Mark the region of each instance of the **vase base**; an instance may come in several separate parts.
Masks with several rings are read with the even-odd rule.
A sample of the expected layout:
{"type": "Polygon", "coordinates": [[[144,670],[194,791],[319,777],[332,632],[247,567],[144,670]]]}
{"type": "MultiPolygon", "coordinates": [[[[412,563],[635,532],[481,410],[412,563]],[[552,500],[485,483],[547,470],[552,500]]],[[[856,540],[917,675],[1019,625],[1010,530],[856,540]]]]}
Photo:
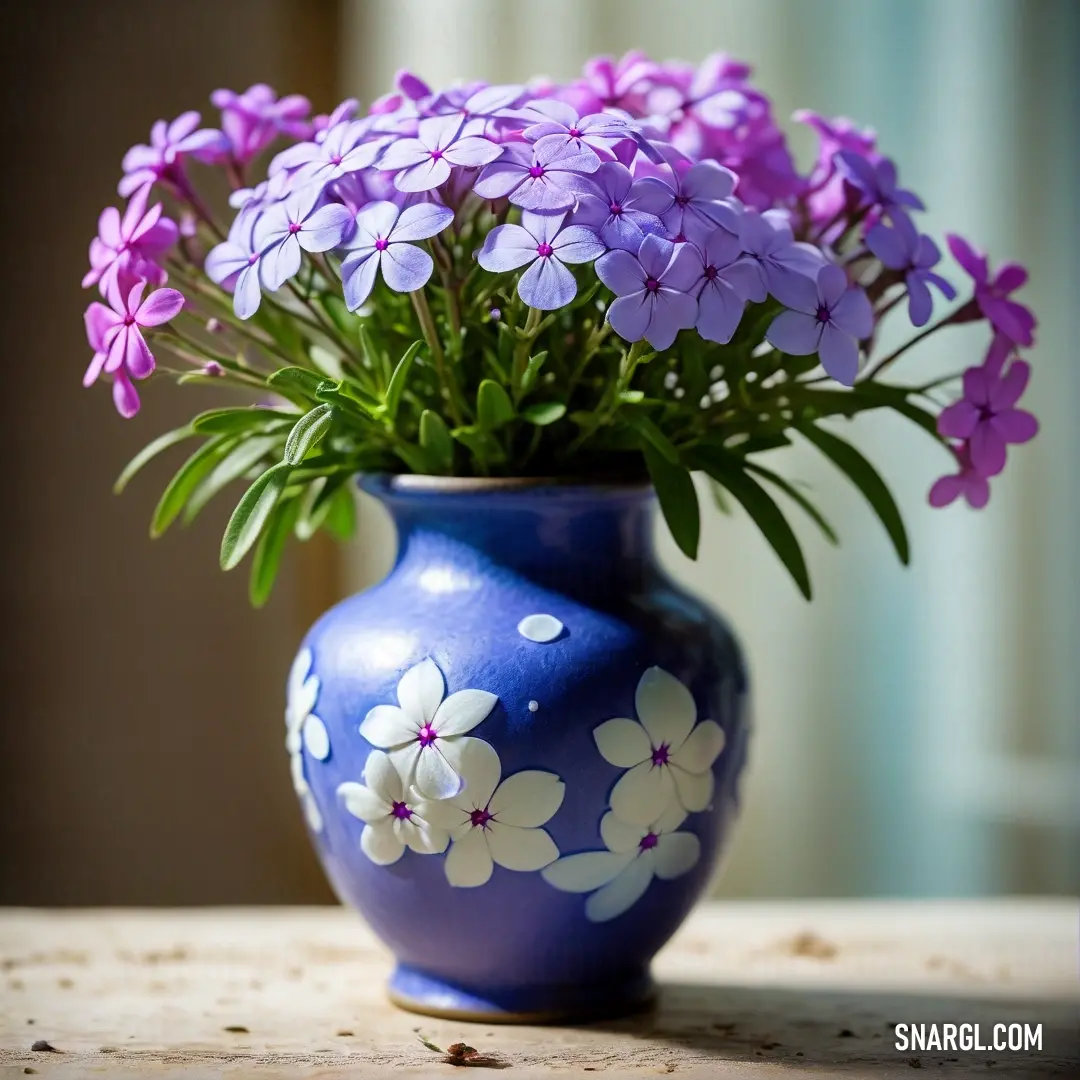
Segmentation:
{"type": "Polygon", "coordinates": [[[468,990],[408,966],[398,964],[387,985],[390,1001],[404,1010],[438,1018],[477,1023],[532,1024],[575,1023],[613,1018],[649,1008],[655,997],[655,985],[647,971],[629,978],[598,983],[506,988],[480,993],[468,990]]]}

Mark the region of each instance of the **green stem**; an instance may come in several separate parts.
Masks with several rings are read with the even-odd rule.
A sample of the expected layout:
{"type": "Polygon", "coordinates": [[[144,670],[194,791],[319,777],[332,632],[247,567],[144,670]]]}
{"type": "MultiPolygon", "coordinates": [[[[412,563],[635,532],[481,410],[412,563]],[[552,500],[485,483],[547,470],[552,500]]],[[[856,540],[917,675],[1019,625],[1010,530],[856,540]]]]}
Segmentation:
{"type": "Polygon", "coordinates": [[[944,317],[937,322],[927,327],[906,342],[892,353],[882,359],[867,371],[862,381],[873,379],[912,347],[935,332],[948,325],[953,321],[955,312],[944,317]]]}
{"type": "Polygon", "coordinates": [[[463,419],[456,398],[454,385],[449,375],[442,345],[439,339],[437,328],[425,295],[422,288],[409,293],[425,339],[431,352],[435,364],[437,375],[447,401],[451,416],[456,426],[461,426],[463,419]]]}

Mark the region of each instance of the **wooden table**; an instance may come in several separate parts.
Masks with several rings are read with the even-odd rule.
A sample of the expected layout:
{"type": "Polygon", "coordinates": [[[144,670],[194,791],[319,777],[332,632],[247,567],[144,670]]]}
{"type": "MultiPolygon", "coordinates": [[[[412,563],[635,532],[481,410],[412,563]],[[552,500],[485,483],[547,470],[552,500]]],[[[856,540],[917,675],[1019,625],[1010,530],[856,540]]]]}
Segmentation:
{"type": "Polygon", "coordinates": [[[965,902],[812,902],[716,903],[701,907],[655,963],[663,993],[653,1014],[581,1028],[502,1027],[437,1021],[397,1011],[382,995],[389,957],[352,913],[335,908],[71,911],[8,910],[0,915],[0,1077],[315,1077],[450,1076],[456,1069],[421,1043],[417,1031],[441,1047],[464,1040],[515,1076],[566,1075],[713,1077],[909,1077],[920,1066],[927,1076],[1078,1077],[1078,904],[1063,899],[965,902]],[[1042,1024],[1043,1052],[896,1050],[894,1023],[979,1023],[986,1043],[996,1022],[1042,1024]],[[32,1050],[38,1039],[56,1048],[32,1050]]]}

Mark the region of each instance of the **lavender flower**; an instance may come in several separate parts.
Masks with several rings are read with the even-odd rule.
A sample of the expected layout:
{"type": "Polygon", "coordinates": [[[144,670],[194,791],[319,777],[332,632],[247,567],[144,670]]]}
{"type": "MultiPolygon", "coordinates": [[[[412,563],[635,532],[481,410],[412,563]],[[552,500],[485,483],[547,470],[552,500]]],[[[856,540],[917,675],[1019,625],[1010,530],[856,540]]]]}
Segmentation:
{"type": "Polygon", "coordinates": [[[807,355],[817,353],[826,372],[843,385],[853,385],[859,369],[859,341],[869,337],[873,329],[873,312],[865,292],[858,286],[849,284],[845,272],[839,267],[828,263],[819,270],[816,281],[794,275],[786,284],[791,299],[786,305],[792,309],[780,313],[769,326],[765,337],[774,347],[789,355],[807,355]]]}
{"type": "Polygon", "coordinates": [[[634,115],[645,115],[645,100],[648,89],[661,73],[661,66],[639,51],[629,51],[618,61],[609,56],[594,57],[585,63],[582,78],[570,86],[563,96],[583,113],[594,113],[606,108],[624,109],[634,115]]]}
{"type": "Polygon", "coordinates": [[[797,110],[792,118],[811,127],[818,133],[819,142],[816,162],[805,184],[804,198],[813,224],[824,225],[833,221],[844,208],[846,201],[843,175],[838,171],[835,159],[838,151],[845,150],[852,151],[876,166],[882,156],[876,152],[876,133],[871,128],[860,128],[845,117],[829,119],[809,110],[797,110]]]}
{"type": "MultiPolygon", "coordinates": [[[[307,138],[314,141],[321,141],[325,138],[326,132],[341,123],[355,120],[361,106],[356,98],[348,98],[343,101],[329,114],[318,114],[313,118],[307,138]]],[[[371,112],[375,112],[374,107],[371,112]]]]}
{"type": "Polygon", "coordinates": [[[989,481],[972,465],[969,445],[965,444],[951,448],[960,470],[956,473],[940,477],[930,489],[928,500],[932,507],[941,508],[949,505],[958,498],[963,497],[973,509],[982,509],[987,505],[990,495],[989,481]]]}
{"type": "Polygon", "coordinates": [[[670,347],[680,330],[694,326],[698,315],[698,303],[692,293],[701,276],[700,258],[692,244],[677,245],[654,235],[647,235],[636,256],[624,250],[610,251],[596,261],[596,276],[617,295],[608,309],[608,319],[615,331],[628,342],[646,339],[653,348],[660,350],[670,347]]]}
{"type": "Polygon", "coordinates": [[[223,132],[229,141],[232,158],[241,165],[249,162],[270,145],[280,133],[297,138],[306,138],[310,127],[306,120],[312,106],[306,97],[299,95],[291,95],[278,99],[274,90],[266,84],[254,84],[241,94],[227,89],[216,89],[211,95],[211,102],[222,112],[221,123],[223,132]]]}
{"type": "Polygon", "coordinates": [[[272,176],[283,170],[295,174],[295,186],[313,186],[320,189],[348,174],[372,166],[383,147],[393,137],[387,133],[371,139],[373,120],[369,117],[362,120],[340,122],[327,130],[322,140],[300,143],[286,149],[276,156],[269,166],[268,173],[272,176]]]}
{"type": "Polygon", "coordinates": [[[882,158],[875,163],[859,153],[849,150],[841,150],[836,154],[835,161],[837,169],[847,183],[862,196],[863,204],[878,208],[894,222],[900,217],[906,217],[908,209],[924,210],[924,205],[917,195],[898,187],[897,171],[894,163],[889,158],[882,158]]]}
{"type": "Polygon", "coordinates": [[[228,139],[222,132],[214,129],[199,129],[200,114],[189,110],[170,123],[160,119],[152,126],[149,145],[139,144],[130,148],[124,156],[122,164],[124,175],[118,186],[119,195],[126,197],[141,189],[163,180],[178,185],[183,183],[182,162],[189,156],[207,163],[217,162],[229,149],[228,139]]]}
{"type": "Polygon", "coordinates": [[[353,312],[366,301],[374,286],[377,272],[381,267],[383,279],[390,288],[398,292],[409,292],[422,288],[433,272],[433,261],[430,255],[411,242],[433,237],[447,227],[454,218],[452,209],[429,202],[417,203],[402,210],[392,202],[381,201],[370,204],[356,216],[356,235],[348,247],[351,253],[342,262],[341,269],[346,305],[353,312]]]}
{"type": "Polygon", "coordinates": [[[524,139],[534,143],[545,138],[559,140],[552,144],[565,146],[587,158],[592,154],[598,168],[602,160],[610,160],[610,149],[612,145],[633,136],[634,130],[627,119],[608,113],[595,113],[582,117],[567,103],[555,100],[542,100],[531,104],[530,109],[545,118],[524,129],[524,139]]]}
{"type": "Polygon", "coordinates": [[[261,275],[266,287],[272,291],[279,288],[299,271],[302,260],[302,251],[322,252],[341,245],[351,236],[355,228],[353,215],[346,206],[334,203],[318,206],[322,193],[314,186],[291,195],[269,209],[256,221],[254,228],[254,246],[262,258],[261,275]]]}
{"type": "Polygon", "coordinates": [[[703,339],[726,345],[733,336],[740,322],[745,306],[745,302],[738,284],[727,277],[741,255],[741,246],[736,238],[724,228],[717,228],[700,247],[692,245],[700,258],[700,276],[693,291],[698,303],[696,328],[703,339]]]}
{"type": "Polygon", "coordinates": [[[514,143],[505,144],[503,156],[484,168],[474,187],[475,194],[485,199],[509,198],[510,202],[524,209],[554,211],[571,209],[580,194],[589,190],[585,175],[596,171],[598,160],[593,152],[583,153],[557,139],[553,141],[542,140],[534,145],[514,143]]]}
{"type": "Polygon", "coordinates": [[[594,188],[581,196],[574,212],[574,223],[588,226],[600,235],[606,245],[636,253],[646,233],[663,234],[664,227],[659,215],[671,204],[672,192],[660,183],[652,184],[634,180],[629,170],[618,161],[603,162],[591,178],[594,188]]]}
{"type": "Polygon", "coordinates": [[[1034,343],[1035,318],[1028,308],[1009,298],[1011,293],[1025,285],[1028,275],[1024,267],[1014,263],[1005,263],[992,280],[986,255],[974,249],[962,238],[954,234],[947,234],[946,239],[950,250],[956,260],[973,279],[975,287],[975,301],[983,316],[989,321],[996,331],[1018,345],[1029,347],[1034,343]]]}
{"type": "Polygon", "coordinates": [[[892,229],[880,222],[869,228],[866,237],[867,247],[886,267],[904,273],[909,295],[909,316],[914,326],[921,327],[929,321],[934,305],[928,285],[934,285],[947,300],[955,299],[956,291],[950,283],[931,270],[940,261],[940,251],[930,236],[920,235],[908,216],[898,216],[892,229]]]}
{"type": "Polygon", "coordinates": [[[157,289],[143,300],[146,282],[137,282],[124,293],[119,282],[114,277],[107,293],[108,305],[95,301],[86,310],[84,318],[88,340],[95,353],[83,379],[83,386],[90,387],[104,371],[112,376],[114,403],[119,413],[127,419],[136,414],[140,405],[139,396],[130,380],[147,378],[154,371],[155,361],[142,335],[141,328],[163,324],[177,315],[184,305],[184,296],[176,289],[157,289]]]}
{"type": "Polygon", "coordinates": [[[379,170],[395,172],[394,183],[397,189],[404,192],[423,192],[439,187],[450,178],[452,166],[477,167],[489,164],[501,155],[502,147],[481,136],[463,134],[463,122],[460,116],[429,117],[420,121],[416,138],[403,138],[389,144],[379,162],[379,170]]]}
{"type": "Polygon", "coordinates": [[[604,254],[605,246],[593,230],[574,223],[564,228],[566,213],[546,214],[523,210],[521,225],[507,224],[496,227],[487,236],[477,258],[482,268],[495,272],[509,271],[530,264],[518,283],[517,292],[529,306],[541,310],[554,310],[569,304],[577,294],[577,284],[573,275],[564,265],[590,262],[604,254]]]}
{"type": "Polygon", "coordinates": [[[738,224],[738,236],[740,244],[747,257],[729,277],[739,288],[745,299],[762,303],[770,293],[788,307],[794,307],[807,293],[806,280],[814,281],[825,261],[821,251],[812,245],[795,241],[786,215],[780,211],[767,211],[763,214],[747,207],[741,215],[738,224]]]}
{"type": "MultiPolygon", "coordinates": [[[[734,233],[738,230],[738,213],[722,201],[730,196],[735,188],[737,178],[731,171],[712,161],[701,161],[684,170],[676,170],[670,205],[661,215],[664,224],[670,234],[677,239],[702,240],[718,227],[723,227],[734,233]]],[[[645,179],[641,182],[657,184],[661,181],[645,179]]]]}
{"type": "Polygon", "coordinates": [[[122,272],[155,284],[164,284],[168,276],[157,260],[178,240],[179,231],[175,222],[162,216],[162,206],[159,202],[148,210],[146,206],[150,188],[144,186],[131,199],[122,217],[116,207],[107,207],[99,217],[98,236],[91,242],[89,252],[90,269],[82,280],[83,288],[97,283],[103,295],[111,283],[122,272]]]}
{"type": "Polygon", "coordinates": [[[1030,366],[1022,360],[1014,360],[1002,374],[996,375],[981,366],[968,368],[963,375],[963,398],[941,411],[937,424],[938,431],[943,437],[965,440],[969,448],[971,466],[980,476],[991,477],[1000,473],[1005,466],[1007,444],[1021,444],[1034,438],[1038,431],[1038,422],[1031,413],[1014,407],[1026,388],[1030,375],[1030,366]]]}
{"type": "Polygon", "coordinates": [[[209,279],[228,291],[232,291],[234,312],[241,319],[249,319],[258,309],[261,302],[260,264],[261,252],[255,245],[253,231],[258,215],[248,216],[238,215],[231,228],[228,239],[211,250],[206,257],[204,270],[209,279]]]}

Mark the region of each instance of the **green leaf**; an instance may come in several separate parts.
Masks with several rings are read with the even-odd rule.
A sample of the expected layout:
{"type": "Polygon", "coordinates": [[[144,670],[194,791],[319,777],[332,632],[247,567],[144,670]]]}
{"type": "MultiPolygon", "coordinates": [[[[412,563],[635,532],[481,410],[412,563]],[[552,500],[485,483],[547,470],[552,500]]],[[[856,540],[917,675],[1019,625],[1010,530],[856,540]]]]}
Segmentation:
{"type": "Polygon", "coordinates": [[[189,524],[213,497],[229,484],[244,476],[268,455],[277,455],[281,440],[279,436],[250,437],[236,445],[217,463],[209,474],[195,489],[187,499],[184,511],[184,523],[189,524]]]}
{"type": "Polygon", "coordinates": [[[349,311],[343,299],[334,293],[326,293],[320,296],[321,306],[337,329],[345,336],[350,335],[357,323],[357,317],[349,311]]]}
{"type": "Polygon", "coordinates": [[[891,386],[870,381],[855,384],[852,392],[863,398],[878,402],[882,405],[893,409],[930,433],[935,439],[940,440],[937,428],[937,417],[909,400],[909,391],[905,388],[891,386]]]}
{"type": "Polygon", "coordinates": [[[548,355],[546,350],[537,353],[530,357],[521,378],[520,392],[523,396],[529,393],[535,385],[542,367],[548,355]]]}
{"type": "Polygon", "coordinates": [[[739,461],[724,453],[701,447],[693,453],[695,463],[726,489],[744,508],[773,548],[793,578],[806,599],[811,599],[812,594],[809,575],[799,542],[780,508],[764,488],[743,470],[739,461]]]}
{"type": "Polygon", "coordinates": [[[267,384],[276,389],[285,396],[302,404],[311,401],[317,400],[317,392],[320,385],[327,381],[323,374],[300,367],[286,367],[276,371],[267,378],[267,384]]]}
{"type": "Polygon", "coordinates": [[[255,428],[267,429],[288,427],[296,420],[296,413],[253,405],[239,408],[224,408],[207,411],[196,416],[192,422],[192,428],[199,433],[212,434],[227,434],[238,433],[255,428]]]}
{"type": "Polygon", "coordinates": [[[382,412],[383,406],[379,403],[369,398],[374,403],[372,407],[367,406],[355,396],[345,392],[340,384],[330,381],[323,381],[315,394],[318,401],[340,408],[343,413],[364,421],[369,421],[382,412]]]}
{"type": "Polygon", "coordinates": [[[195,432],[191,426],[185,426],[165,433],[151,442],[136,454],[123,469],[114,484],[113,490],[115,494],[120,494],[133,477],[151,460],[169,448],[195,435],[195,432]]]}
{"type": "Polygon", "coordinates": [[[547,426],[561,419],[566,413],[566,406],[560,402],[538,403],[525,407],[520,414],[527,422],[539,427],[547,426]]]}
{"type": "Polygon", "coordinates": [[[431,454],[443,469],[449,471],[453,465],[454,447],[449,431],[441,416],[429,409],[425,409],[421,415],[419,425],[419,435],[420,445],[431,454]]]}
{"type": "Polygon", "coordinates": [[[329,511],[325,518],[325,529],[336,539],[340,541],[347,541],[354,534],[356,527],[356,506],[351,485],[347,483],[336,490],[329,498],[329,511]]]}
{"type": "Polygon", "coordinates": [[[811,424],[801,424],[796,428],[840,469],[860,490],[883,524],[903,565],[908,565],[910,557],[909,542],[900,512],[892,495],[881,476],[861,453],[844,440],[811,424]]]}
{"type": "Polygon", "coordinates": [[[514,408],[510,398],[503,386],[489,379],[485,379],[480,383],[477,394],[477,417],[480,427],[487,432],[493,431],[514,419],[514,408]]]}
{"type": "Polygon", "coordinates": [[[318,444],[327,433],[333,421],[334,411],[332,405],[325,403],[315,407],[295,422],[289,434],[285,444],[283,460],[291,465],[298,465],[311,449],[318,444]]]}
{"type": "Polygon", "coordinates": [[[452,437],[466,447],[482,467],[491,462],[504,462],[505,457],[496,439],[476,425],[468,425],[451,430],[452,437]]]}
{"type": "Polygon", "coordinates": [[[696,490],[689,471],[680,464],[673,464],[651,442],[643,445],[645,461],[665,519],[677,546],[691,559],[696,559],[700,536],[700,512],[696,490]]]}
{"type": "Polygon", "coordinates": [[[222,435],[210,439],[192,455],[185,462],[173,477],[160,498],[151,521],[151,536],[157,538],[172,524],[195,489],[237,441],[235,437],[222,435]]]}
{"type": "Polygon", "coordinates": [[[295,498],[278,504],[273,509],[254,552],[249,581],[249,600],[256,609],[262,607],[269,598],[277,575],[285,545],[295,525],[300,509],[300,500],[295,498]]]}
{"type": "Polygon", "coordinates": [[[835,546],[839,544],[839,539],[833,528],[821,513],[800,490],[783,477],[753,462],[746,461],[745,468],[761,476],[780,489],[800,507],[815,523],[829,542],[835,546]]]}
{"type": "Polygon", "coordinates": [[[391,377],[387,389],[385,407],[387,416],[391,421],[395,420],[405,386],[409,370],[417,353],[423,345],[423,341],[415,341],[409,347],[398,362],[391,377]]]}
{"type": "Polygon", "coordinates": [[[722,485],[720,484],[709,475],[707,478],[714,502],[718,510],[726,515],[731,515],[732,511],[732,506],[722,485]]]}
{"type": "Polygon", "coordinates": [[[645,441],[643,445],[648,444],[660,452],[667,461],[674,465],[679,464],[679,456],[678,451],[658,427],[646,415],[630,410],[621,413],[623,418],[645,441]]]}
{"type": "Polygon", "coordinates": [[[238,564],[256,541],[270,514],[288,483],[292,467],[284,461],[269,468],[249,487],[234,510],[226,527],[221,546],[220,562],[223,570],[230,570],[238,564]]]}

